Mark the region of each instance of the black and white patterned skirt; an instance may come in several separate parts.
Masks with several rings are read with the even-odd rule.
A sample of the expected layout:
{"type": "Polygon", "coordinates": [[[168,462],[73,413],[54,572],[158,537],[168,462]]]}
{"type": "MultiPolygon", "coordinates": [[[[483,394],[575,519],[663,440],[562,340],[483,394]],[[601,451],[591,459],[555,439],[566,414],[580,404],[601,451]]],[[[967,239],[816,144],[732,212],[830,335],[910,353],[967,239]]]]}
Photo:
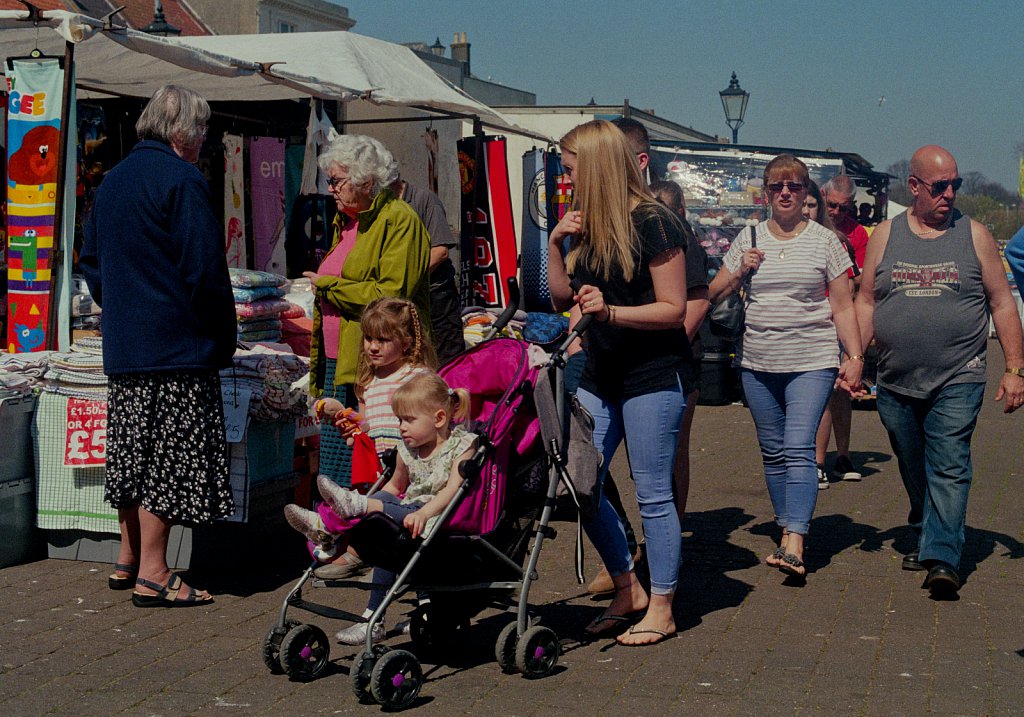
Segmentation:
{"type": "Polygon", "coordinates": [[[230,514],[233,506],[219,377],[216,371],[180,371],[113,375],[108,378],[108,424],[105,498],[114,508],[128,508],[140,504],[151,513],[176,522],[205,523],[230,514]]]}

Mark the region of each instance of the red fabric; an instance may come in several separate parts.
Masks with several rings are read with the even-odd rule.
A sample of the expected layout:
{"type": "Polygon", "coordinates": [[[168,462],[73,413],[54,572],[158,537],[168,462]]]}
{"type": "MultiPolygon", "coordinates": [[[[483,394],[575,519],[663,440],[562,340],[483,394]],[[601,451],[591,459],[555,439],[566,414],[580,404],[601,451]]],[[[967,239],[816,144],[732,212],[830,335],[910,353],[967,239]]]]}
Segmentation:
{"type": "Polygon", "coordinates": [[[311,335],[313,320],[304,318],[282,318],[282,341],[290,347],[297,356],[310,357],[311,335]]]}

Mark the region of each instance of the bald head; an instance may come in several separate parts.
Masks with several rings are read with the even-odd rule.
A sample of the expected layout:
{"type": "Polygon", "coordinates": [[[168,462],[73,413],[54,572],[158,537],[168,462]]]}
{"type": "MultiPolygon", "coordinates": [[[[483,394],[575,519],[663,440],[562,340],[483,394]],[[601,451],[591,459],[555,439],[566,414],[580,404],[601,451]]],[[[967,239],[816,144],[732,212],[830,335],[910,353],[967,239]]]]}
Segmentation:
{"type": "Polygon", "coordinates": [[[943,147],[936,145],[927,145],[920,148],[915,152],[910,161],[910,167],[911,173],[922,177],[927,174],[952,172],[955,177],[957,173],[957,164],[951,153],[943,147]]]}

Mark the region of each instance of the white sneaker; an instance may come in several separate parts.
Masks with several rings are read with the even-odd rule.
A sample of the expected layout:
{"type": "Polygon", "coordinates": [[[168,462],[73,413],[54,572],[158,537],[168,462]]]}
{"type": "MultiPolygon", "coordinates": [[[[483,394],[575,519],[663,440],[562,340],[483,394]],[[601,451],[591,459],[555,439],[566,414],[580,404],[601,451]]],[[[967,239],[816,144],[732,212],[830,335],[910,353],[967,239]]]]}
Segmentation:
{"type": "MultiPolygon", "coordinates": [[[[361,645],[365,643],[368,623],[358,623],[340,631],[336,634],[336,638],[339,643],[349,645],[361,645]]],[[[373,642],[378,642],[384,640],[386,636],[386,630],[383,625],[383,622],[378,622],[374,627],[372,633],[372,638],[373,642]]]]}
{"type": "Polygon", "coordinates": [[[824,465],[818,464],[817,467],[818,489],[823,490],[828,489],[830,485],[828,476],[824,469],[824,465]]]}

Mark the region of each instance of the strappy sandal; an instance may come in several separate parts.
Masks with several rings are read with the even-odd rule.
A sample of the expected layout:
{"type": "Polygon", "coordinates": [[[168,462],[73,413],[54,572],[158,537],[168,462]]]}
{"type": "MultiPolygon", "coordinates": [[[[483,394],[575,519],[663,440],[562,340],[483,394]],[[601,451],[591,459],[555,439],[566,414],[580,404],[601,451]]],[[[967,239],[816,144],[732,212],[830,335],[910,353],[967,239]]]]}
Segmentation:
{"type": "Polygon", "coordinates": [[[183,597],[182,592],[183,582],[178,574],[173,574],[166,585],[161,585],[145,579],[140,578],[136,580],[136,585],[146,587],[156,591],[155,595],[142,594],[137,591],[133,591],[132,602],[134,606],[143,608],[156,607],[188,607],[213,603],[213,597],[209,595],[199,597],[197,591],[189,585],[183,597]]]}
{"type": "Polygon", "coordinates": [[[781,572],[803,579],[806,579],[806,569],[802,560],[791,553],[784,553],[781,558],[783,562],[778,567],[781,572]],[[802,572],[797,569],[803,568],[802,572]]]}
{"type": "Polygon", "coordinates": [[[770,567],[779,568],[781,564],[780,562],[769,562],[772,561],[782,561],[786,553],[785,548],[779,547],[765,559],[765,564],[770,567]]]}
{"type": "Polygon", "coordinates": [[[108,587],[112,590],[125,590],[130,589],[134,586],[138,573],[138,565],[133,565],[114,563],[114,572],[108,578],[108,587]],[[127,573],[127,576],[120,576],[116,574],[119,572],[127,573]]]}

